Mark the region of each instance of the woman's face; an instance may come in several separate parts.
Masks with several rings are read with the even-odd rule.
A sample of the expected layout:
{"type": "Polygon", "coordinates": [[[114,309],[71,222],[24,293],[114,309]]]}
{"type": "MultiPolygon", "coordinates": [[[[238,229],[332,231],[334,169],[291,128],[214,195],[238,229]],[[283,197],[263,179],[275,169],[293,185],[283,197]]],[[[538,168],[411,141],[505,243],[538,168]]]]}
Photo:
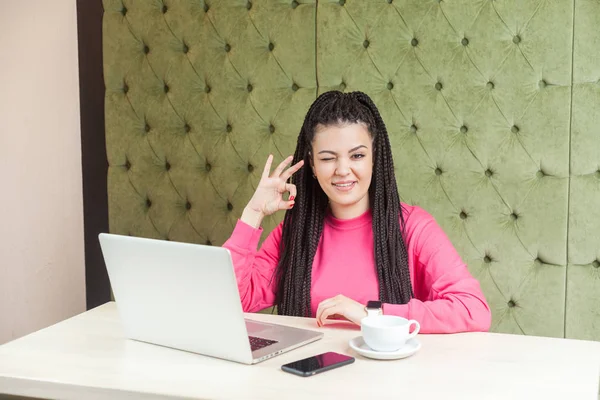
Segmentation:
{"type": "Polygon", "coordinates": [[[311,166],[321,187],[328,197],[333,215],[337,218],[346,219],[357,217],[369,209],[369,199],[368,192],[371,181],[373,168],[373,143],[366,125],[359,123],[355,124],[325,126],[321,125],[317,126],[315,136],[312,143],[312,159],[311,166]]]}

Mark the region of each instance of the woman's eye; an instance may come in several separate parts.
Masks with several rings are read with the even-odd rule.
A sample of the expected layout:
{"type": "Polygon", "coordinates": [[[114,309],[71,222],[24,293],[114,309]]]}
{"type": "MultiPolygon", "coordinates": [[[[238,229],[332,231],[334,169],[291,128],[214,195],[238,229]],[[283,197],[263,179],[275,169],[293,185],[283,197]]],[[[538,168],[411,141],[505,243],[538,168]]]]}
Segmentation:
{"type": "Polygon", "coordinates": [[[352,158],[357,159],[359,159],[365,157],[365,155],[363,154],[356,154],[352,155],[352,158]]]}
{"type": "Polygon", "coordinates": [[[333,158],[322,158],[321,161],[329,161],[333,160],[333,158]]]}

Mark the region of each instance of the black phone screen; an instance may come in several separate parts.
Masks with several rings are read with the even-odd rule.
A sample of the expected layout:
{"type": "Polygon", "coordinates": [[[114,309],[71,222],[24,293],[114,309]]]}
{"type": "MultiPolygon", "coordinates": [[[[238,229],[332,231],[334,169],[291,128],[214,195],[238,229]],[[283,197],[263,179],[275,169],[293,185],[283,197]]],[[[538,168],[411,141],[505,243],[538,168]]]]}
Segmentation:
{"type": "Polygon", "coordinates": [[[312,375],[316,373],[321,372],[354,362],[355,358],[334,352],[328,352],[289,363],[282,366],[283,370],[305,376],[312,375]]]}

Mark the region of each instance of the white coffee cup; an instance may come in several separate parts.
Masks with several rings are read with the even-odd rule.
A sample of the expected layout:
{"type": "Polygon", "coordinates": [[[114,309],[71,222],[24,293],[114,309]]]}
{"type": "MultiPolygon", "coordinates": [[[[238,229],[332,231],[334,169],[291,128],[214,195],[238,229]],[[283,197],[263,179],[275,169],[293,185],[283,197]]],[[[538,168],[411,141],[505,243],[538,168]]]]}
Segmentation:
{"type": "Polygon", "coordinates": [[[409,320],[402,317],[390,315],[378,315],[376,316],[370,316],[366,317],[361,320],[361,331],[365,342],[372,350],[385,352],[396,351],[405,345],[408,340],[414,337],[419,333],[420,325],[418,321],[414,320],[409,320]],[[414,330],[410,333],[410,327],[414,324],[414,330]]]}

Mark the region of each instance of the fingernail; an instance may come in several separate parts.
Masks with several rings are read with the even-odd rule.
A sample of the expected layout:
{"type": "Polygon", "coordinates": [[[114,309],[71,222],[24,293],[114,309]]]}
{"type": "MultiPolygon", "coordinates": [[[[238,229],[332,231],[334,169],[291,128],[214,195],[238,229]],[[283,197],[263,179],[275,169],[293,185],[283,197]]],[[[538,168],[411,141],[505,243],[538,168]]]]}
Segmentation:
{"type": "Polygon", "coordinates": [[[294,206],[294,204],[291,204],[289,208],[292,209],[294,206]]]}
{"type": "Polygon", "coordinates": [[[291,201],[295,199],[294,198],[296,197],[292,196],[288,199],[291,201]]]}

